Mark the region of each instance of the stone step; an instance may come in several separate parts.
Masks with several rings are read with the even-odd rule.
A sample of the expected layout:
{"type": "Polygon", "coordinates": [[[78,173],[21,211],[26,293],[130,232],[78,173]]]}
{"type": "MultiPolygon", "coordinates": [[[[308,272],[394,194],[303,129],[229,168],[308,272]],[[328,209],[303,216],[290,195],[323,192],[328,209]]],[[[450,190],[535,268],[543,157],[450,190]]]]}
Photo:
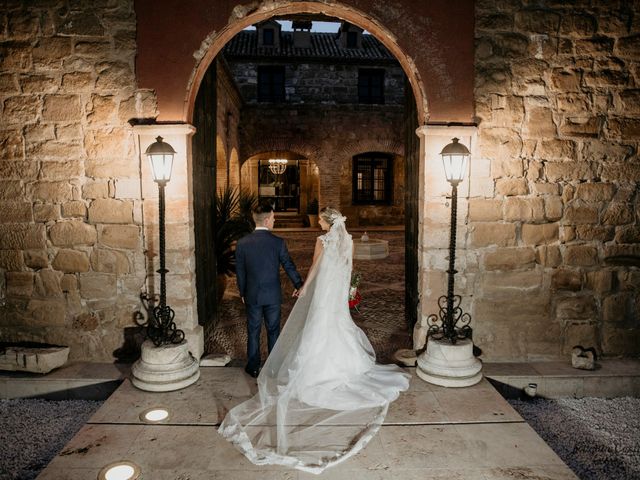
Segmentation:
{"type": "Polygon", "coordinates": [[[574,398],[591,397],[611,398],[629,396],[635,397],[640,396],[640,359],[603,359],[597,361],[595,370],[584,370],[573,368],[570,359],[564,362],[556,361],[547,361],[520,363],[484,363],[483,373],[506,398],[520,398],[524,390],[530,384],[535,384],[536,395],[545,398],[555,398],[570,397],[574,398]]]}
{"type": "Polygon", "coordinates": [[[298,214],[294,212],[280,212],[275,214],[275,223],[274,228],[301,228],[307,226],[306,220],[306,215],[298,214]]]}
{"type": "MultiPolygon", "coordinates": [[[[537,383],[537,395],[548,398],[571,397],[604,397],[611,398],[629,396],[640,396],[640,359],[604,359],[597,362],[596,370],[590,371],[574,369],[569,362],[483,363],[483,374],[506,398],[516,398],[522,395],[523,388],[530,383],[537,383]]],[[[129,374],[130,364],[122,364],[82,362],[70,362],[46,375],[23,372],[0,372],[0,399],[36,397],[60,400],[73,398],[103,400],[107,398],[129,374]]],[[[232,360],[231,364],[238,363],[243,366],[243,361],[232,360]]],[[[202,367],[206,369],[223,367],[202,367]]]]}

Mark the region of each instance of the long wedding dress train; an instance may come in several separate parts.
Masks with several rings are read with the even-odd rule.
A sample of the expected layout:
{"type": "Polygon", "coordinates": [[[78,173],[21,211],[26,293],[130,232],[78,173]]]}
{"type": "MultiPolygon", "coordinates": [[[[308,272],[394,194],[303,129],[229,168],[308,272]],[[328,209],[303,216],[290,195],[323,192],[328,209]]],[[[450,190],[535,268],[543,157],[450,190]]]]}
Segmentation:
{"type": "Polygon", "coordinates": [[[364,332],[354,324],[347,306],[352,262],[352,241],[344,226],[344,217],[340,217],[326,234],[320,237],[324,247],[316,275],[311,281],[304,296],[298,299],[283,329],[258,378],[258,393],[252,398],[231,409],[220,426],[219,433],[239,448],[253,464],[281,464],[316,474],[362,450],[382,425],[390,403],[408,388],[410,376],[395,365],[376,365],[374,351],[364,332]]]}

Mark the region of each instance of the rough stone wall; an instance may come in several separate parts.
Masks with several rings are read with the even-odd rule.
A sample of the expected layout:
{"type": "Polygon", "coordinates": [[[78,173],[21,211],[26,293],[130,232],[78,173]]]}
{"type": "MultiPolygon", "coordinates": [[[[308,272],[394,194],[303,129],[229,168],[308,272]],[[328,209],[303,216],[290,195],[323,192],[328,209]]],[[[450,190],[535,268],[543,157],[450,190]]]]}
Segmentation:
{"type": "Polygon", "coordinates": [[[1,17],[0,109],[0,338],[7,340],[36,340],[71,345],[71,358],[111,360],[115,350],[123,345],[123,328],[133,324],[133,312],[139,308],[139,294],[146,276],[141,236],[140,167],[127,119],[156,116],[155,98],[149,91],[137,91],[134,73],[136,26],[132,2],[124,0],[67,2],[61,1],[34,2],[28,0],[4,2],[1,17]]]}
{"type": "Polygon", "coordinates": [[[488,160],[494,182],[490,191],[469,200],[468,220],[466,293],[473,296],[475,339],[484,348],[487,358],[514,360],[565,357],[574,345],[592,346],[606,355],[637,355],[640,351],[640,209],[638,148],[640,141],[640,21],[636,2],[498,2],[483,0],[476,2],[475,94],[481,159],[488,160]],[[617,266],[627,261],[637,266],[617,266]]]}
{"type": "Polygon", "coordinates": [[[316,164],[319,170],[320,206],[331,205],[339,206],[346,212],[351,226],[361,224],[402,224],[404,211],[403,193],[400,185],[404,179],[404,173],[395,175],[394,201],[391,206],[359,207],[351,206],[351,190],[345,188],[345,178],[351,178],[352,156],[368,152],[383,152],[398,155],[394,163],[399,171],[403,172],[403,127],[404,117],[403,108],[398,106],[352,106],[348,108],[313,105],[284,105],[252,106],[248,105],[242,110],[241,159],[247,159],[259,153],[271,151],[290,151],[303,156],[316,164]]]}

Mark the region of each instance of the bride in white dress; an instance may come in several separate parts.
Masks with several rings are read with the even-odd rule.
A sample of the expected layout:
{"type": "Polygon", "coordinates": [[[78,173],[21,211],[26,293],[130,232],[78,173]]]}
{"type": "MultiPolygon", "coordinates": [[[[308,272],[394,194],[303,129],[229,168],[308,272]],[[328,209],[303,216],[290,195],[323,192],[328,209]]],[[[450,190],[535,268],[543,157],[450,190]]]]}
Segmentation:
{"type": "Polygon", "coordinates": [[[317,238],[312,266],[305,283],[286,323],[258,378],[258,394],[230,410],[219,428],[219,433],[235,445],[254,465],[279,464],[314,473],[321,473],[324,469],[347,459],[362,450],[382,425],[390,403],[408,388],[410,376],[395,365],[376,365],[374,351],[363,331],[353,323],[348,306],[348,299],[352,266],[353,242],[345,227],[346,218],[336,210],[327,207],[320,213],[320,225],[329,232],[317,238]]]}

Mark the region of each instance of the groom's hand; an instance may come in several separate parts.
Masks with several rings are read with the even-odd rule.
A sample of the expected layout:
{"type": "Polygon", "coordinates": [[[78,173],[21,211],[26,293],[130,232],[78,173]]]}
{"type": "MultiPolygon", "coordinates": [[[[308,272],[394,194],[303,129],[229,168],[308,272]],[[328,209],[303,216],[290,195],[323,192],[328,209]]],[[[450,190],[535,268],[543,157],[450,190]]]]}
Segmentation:
{"type": "Polygon", "coordinates": [[[299,297],[299,291],[298,289],[294,289],[292,295],[292,297],[299,297]]]}

